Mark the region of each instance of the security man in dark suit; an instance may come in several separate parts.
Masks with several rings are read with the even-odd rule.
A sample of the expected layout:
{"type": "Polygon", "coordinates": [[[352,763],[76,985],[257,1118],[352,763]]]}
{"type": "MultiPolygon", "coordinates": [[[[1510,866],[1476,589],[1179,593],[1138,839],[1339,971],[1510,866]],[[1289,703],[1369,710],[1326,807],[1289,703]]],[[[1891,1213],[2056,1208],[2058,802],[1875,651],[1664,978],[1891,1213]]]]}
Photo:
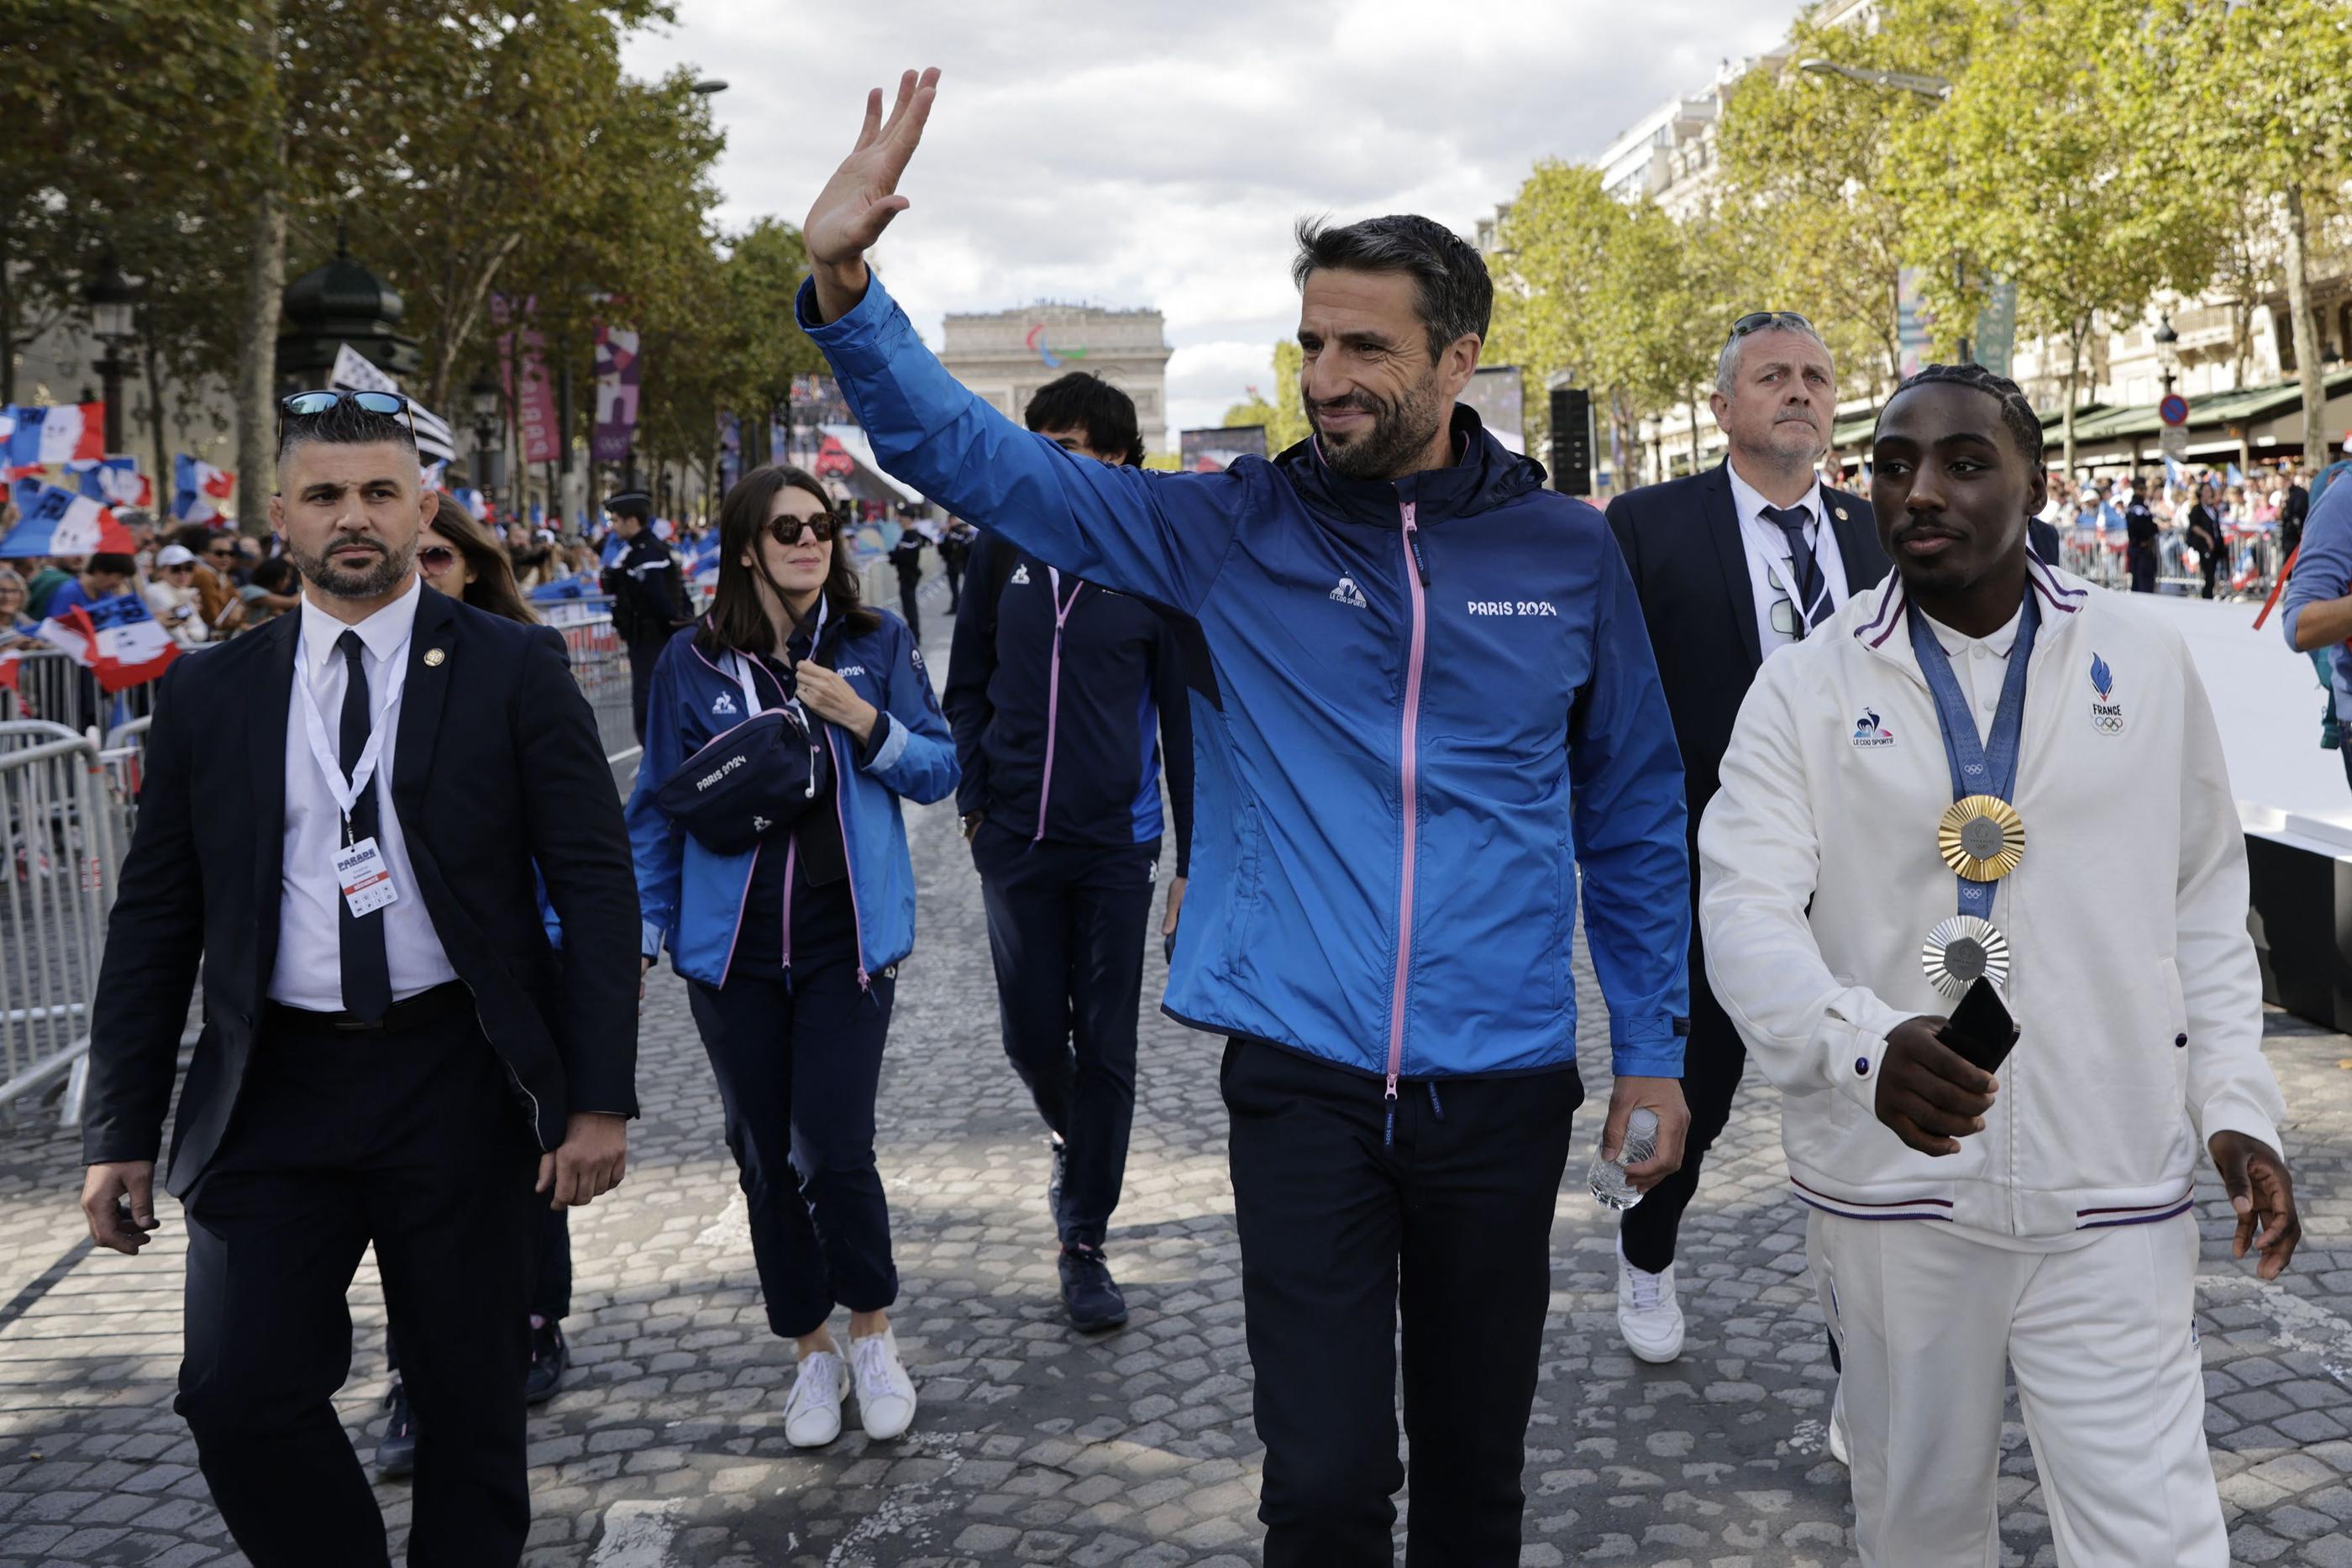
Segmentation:
{"type": "Polygon", "coordinates": [[[168,671],[158,695],[137,825],[112,913],[92,1019],[82,1205],[98,1244],[134,1254],[159,1225],[152,1186],[190,992],[201,962],[205,1020],[176,1111],[168,1182],[189,1227],[179,1410],[227,1528],[255,1568],[387,1565],[384,1523],[331,1402],[350,1371],[349,1283],[372,1242],[421,1431],[409,1562],[512,1568],[530,1530],[523,1388],[531,1203],[586,1204],[621,1180],[635,1097],[636,898],[622,816],[593,717],[554,632],[495,617],[422,588],[414,563],[419,532],[434,513],[402,401],[379,393],[318,392],[286,399],[272,520],[305,580],[300,610],[168,671]],[[534,866],[563,929],[561,952],[550,945],[535,891],[534,866]]]}
{"type": "MultiPolygon", "coordinates": [[[[1738,319],[1720,355],[1711,407],[1730,447],[1725,464],[1706,473],[1624,493],[1606,509],[1642,603],[1682,755],[1693,844],[1744,696],[1765,656],[1804,637],[1851,595],[1877,583],[1889,569],[1868,503],[1821,484],[1815,466],[1828,446],[1836,400],[1833,361],[1812,325],[1792,312],[1757,312],[1738,319]]],[[[1746,1058],[1743,1043],[1708,987],[1696,919],[1689,951],[1692,1015],[1682,1087],[1693,1118],[1680,1171],[1659,1183],[1621,1220],[1619,1324],[1630,1349],[1642,1359],[1661,1364],[1679,1355],[1685,1329],[1672,1273],[1680,1217],[1695,1193],[1705,1154],[1726,1124],[1746,1058]]]]}
{"type": "Polygon", "coordinates": [[[650,526],[651,498],[643,492],[614,494],[604,505],[625,543],[622,552],[602,574],[602,587],[612,599],[614,632],[629,652],[633,726],[640,745],[644,738],[647,695],[655,664],[674,633],[693,619],[683,568],[668,544],[650,526]]]}
{"type": "Polygon", "coordinates": [[[2148,499],[2153,484],[2144,476],[2134,480],[2131,497],[2124,509],[2130,592],[2153,593],[2157,591],[2160,527],[2148,499]]]}

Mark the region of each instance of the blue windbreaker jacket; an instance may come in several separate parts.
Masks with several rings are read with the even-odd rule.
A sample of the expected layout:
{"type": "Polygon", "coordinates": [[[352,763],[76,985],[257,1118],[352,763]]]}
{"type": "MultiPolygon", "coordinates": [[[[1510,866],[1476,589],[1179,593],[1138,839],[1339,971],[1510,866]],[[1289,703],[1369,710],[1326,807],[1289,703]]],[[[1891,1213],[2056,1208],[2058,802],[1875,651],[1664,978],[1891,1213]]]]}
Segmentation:
{"type": "Polygon", "coordinates": [[[1570,955],[1581,860],[1587,921],[1618,1073],[1679,1076],[1687,1018],[1688,880],[1680,755],[1628,571],[1599,511],[1541,487],[1542,469],[1505,449],[1457,407],[1457,464],[1390,483],[1341,479],[1307,442],[1270,462],[1244,457],[1223,474],[1160,474],[1094,463],[1024,430],[950,378],[877,280],[856,309],[819,326],[805,286],[798,306],[888,472],[1031,554],[1098,583],[1158,601],[1198,619],[1213,668],[1216,697],[1192,694],[1197,812],[1191,881],[1165,1009],[1182,1022],[1259,1039],[1387,1079],[1524,1072],[1573,1065],[1576,1011],[1570,955]]]}
{"type": "MultiPolygon", "coordinates": [[[[831,749],[861,958],[860,982],[904,958],[912,949],[915,932],[915,883],[899,805],[900,796],[926,805],[952,794],[959,777],[954,747],[919,651],[904,622],[886,612],[875,612],[881,624],[863,634],[824,638],[820,658],[887,717],[866,748],[830,722],[823,725],[831,749]]],[[[645,956],[656,957],[666,946],[679,974],[713,986],[724,985],[755,860],[765,847],[732,856],[716,854],[688,835],[654,803],[656,791],[695,751],[749,716],[738,684],[697,648],[690,626],[674,635],[657,660],[648,696],[644,755],[626,812],[639,890],[645,956]]]]}

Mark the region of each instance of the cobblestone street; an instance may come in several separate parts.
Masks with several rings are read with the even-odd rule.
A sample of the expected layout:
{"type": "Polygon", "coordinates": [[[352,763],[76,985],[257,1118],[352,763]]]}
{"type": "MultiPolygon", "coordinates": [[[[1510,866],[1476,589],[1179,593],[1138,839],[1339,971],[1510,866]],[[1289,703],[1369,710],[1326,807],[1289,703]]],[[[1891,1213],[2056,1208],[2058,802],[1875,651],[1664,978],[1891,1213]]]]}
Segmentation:
{"type": "MultiPolygon", "coordinates": [[[[533,1565],[874,1568],[886,1564],[1255,1564],[1258,1469],[1213,1040],[1147,1013],[1129,1181],[1108,1248],[1134,1312],[1124,1332],[1084,1341],[1059,1319],[1039,1125],[1000,1049],[978,888],[949,805],[908,811],[921,893],[919,948],[902,972],[882,1100],[883,1160],[903,1281],[897,1332],[924,1403],[908,1438],[869,1446],[855,1427],[828,1451],[792,1451],[782,1432],[791,1349],[767,1333],[715,1091],[677,980],[663,967],[649,988],[627,1185],[572,1220],[577,1277],[570,1381],[532,1419],[533,1565]]],[[[1616,1341],[1612,1233],[1581,1188],[1607,1077],[1604,1018],[1587,976],[1585,1065],[1591,1090],[1553,1236],[1554,1301],[1528,1458],[1525,1562],[1776,1568],[1850,1562],[1845,1472],[1823,1448],[1831,1375],[1803,1266],[1801,1209],[1785,1197],[1773,1092],[1752,1079],[1683,1236],[1689,1348],[1675,1366],[1638,1367],[1616,1341]]],[[[0,1565],[237,1563],[170,1405],[179,1345],[181,1214],[166,1200],[161,1243],[137,1260],[89,1251],[77,1207],[78,1146],[29,1110],[0,1141],[0,1565]]],[[[2287,1281],[2267,1288],[2227,1258],[2227,1207],[2208,1179],[2200,1301],[2214,1453],[2239,1563],[2352,1566],[2352,1042],[2273,1014],[2268,1050],[2285,1088],[2307,1239],[2287,1281]]],[[[352,1288],[356,1358],[340,1407],[362,1456],[372,1450],[385,1385],[381,1296],[371,1262],[352,1288]]],[[[2029,1451],[2013,1413],[2003,1440],[2005,1563],[2054,1562],[2029,1451]]],[[[404,1526],[408,1487],[378,1487],[389,1518],[404,1526]]],[[[932,610],[935,665],[944,667],[942,605],[932,610]]],[[[1145,994],[1162,990],[1156,945],[1145,994]]]]}

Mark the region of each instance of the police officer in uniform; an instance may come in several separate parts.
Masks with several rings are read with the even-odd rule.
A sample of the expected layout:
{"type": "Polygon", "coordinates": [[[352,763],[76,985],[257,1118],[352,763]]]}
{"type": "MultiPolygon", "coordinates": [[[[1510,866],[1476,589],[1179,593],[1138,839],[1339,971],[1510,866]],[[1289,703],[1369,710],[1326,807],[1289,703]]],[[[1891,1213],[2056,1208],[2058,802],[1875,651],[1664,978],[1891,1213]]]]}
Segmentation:
{"type": "Polygon", "coordinates": [[[2131,498],[2124,511],[2127,547],[2126,554],[2130,591],[2137,593],[2155,593],[2158,563],[2159,525],[2147,498],[2151,485],[2143,477],[2134,482],[2131,498]]]}
{"type": "Polygon", "coordinates": [[[628,650],[631,673],[633,726],[640,745],[644,739],[647,694],[656,661],[673,633],[692,619],[680,564],[667,544],[656,535],[649,523],[651,498],[644,492],[633,491],[612,496],[604,506],[626,545],[602,575],[602,586],[612,598],[614,630],[628,650]]]}

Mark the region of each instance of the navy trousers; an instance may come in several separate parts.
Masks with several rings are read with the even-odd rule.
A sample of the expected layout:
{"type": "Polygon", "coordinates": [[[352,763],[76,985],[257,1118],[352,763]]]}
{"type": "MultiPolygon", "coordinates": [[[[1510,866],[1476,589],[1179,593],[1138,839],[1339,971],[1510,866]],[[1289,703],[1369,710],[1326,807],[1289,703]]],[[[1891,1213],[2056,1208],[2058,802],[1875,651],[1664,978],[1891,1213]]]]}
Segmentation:
{"type": "Polygon", "coordinates": [[[352,1341],[346,1293],[364,1250],[373,1240],[417,1421],[417,1464],[408,1561],[415,1568],[513,1568],[530,1530],[523,1393],[530,1209],[538,1151],[492,1049],[470,1016],[374,1035],[349,1036],[288,1023],[273,1009],[244,1082],[227,1136],[189,1195],[184,1353],[176,1406],[195,1437],[199,1464],[231,1533],[255,1568],[387,1564],[383,1521],[331,1400],[348,1376],[352,1341]]]}
{"type": "Polygon", "coordinates": [[[1257,1429],[1266,1447],[1261,1503],[1266,1568],[1390,1568],[1396,1490],[1404,1479],[1394,1415],[1401,1317],[1404,1423],[1411,1453],[1407,1568],[1513,1568],[1519,1563],[1525,1447],[1549,1295],[1549,1237],[1581,1084],[1575,1071],[1403,1082],[1389,1142],[1381,1081],[1257,1041],[1233,1041],[1222,1063],[1257,1429]]]}
{"type": "Polygon", "coordinates": [[[791,979],[734,977],[722,988],[689,982],[689,1001],[724,1103],[726,1136],[746,1198],[755,1260],[772,1333],[789,1339],[814,1333],[840,1305],[856,1312],[885,1310],[896,1302],[898,1288],[887,1202],[875,1158],[876,1102],[895,982],[888,973],[871,976],[869,991],[860,991],[853,960],[795,965],[791,979]]]}
{"type": "Polygon", "coordinates": [[[1121,1192],[1134,1107],[1142,967],[1160,841],[1113,847],[1029,841],[994,823],[984,823],[971,846],[982,886],[1005,1050],[1048,1127],[1066,1141],[1067,1164],[1058,1218],[1063,1244],[1101,1247],[1121,1192]]]}

